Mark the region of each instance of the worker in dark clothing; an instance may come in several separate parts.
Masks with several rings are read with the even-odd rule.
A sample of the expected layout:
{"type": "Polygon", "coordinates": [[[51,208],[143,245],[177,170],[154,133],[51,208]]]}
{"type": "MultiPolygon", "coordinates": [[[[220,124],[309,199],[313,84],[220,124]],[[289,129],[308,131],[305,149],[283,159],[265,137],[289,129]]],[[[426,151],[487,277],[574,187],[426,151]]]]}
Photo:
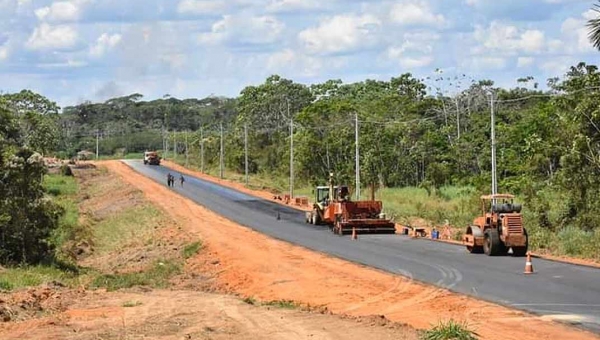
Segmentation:
{"type": "Polygon", "coordinates": [[[185,180],[182,174],[180,174],[180,184],[182,188],[183,186],[183,184],[185,180]]]}
{"type": "Polygon", "coordinates": [[[171,184],[171,175],[169,172],[167,175],[167,184],[170,188],[171,184]]]}

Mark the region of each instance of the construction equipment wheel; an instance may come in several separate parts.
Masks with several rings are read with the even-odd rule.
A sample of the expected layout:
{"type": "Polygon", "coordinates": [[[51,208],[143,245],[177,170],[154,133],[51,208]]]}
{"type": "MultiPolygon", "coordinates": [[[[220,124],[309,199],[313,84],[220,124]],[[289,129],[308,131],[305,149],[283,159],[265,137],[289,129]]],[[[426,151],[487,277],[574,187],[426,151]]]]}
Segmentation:
{"type": "Polygon", "coordinates": [[[485,254],[489,256],[496,256],[502,253],[502,249],[505,246],[502,244],[497,230],[493,229],[489,229],[484,232],[484,244],[483,249],[485,254]]]}
{"type": "Polygon", "coordinates": [[[527,232],[524,228],[524,234],[526,237],[526,241],[525,246],[521,247],[512,247],[513,256],[516,257],[523,257],[527,254],[528,248],[528,237],[527,232]]]}
{"type": "Polygon", "coordinates": [[[320,223],[318,211],[316,209],[312,211],[311,218],[311,224],[315,225],[319,225],[320,223]]]}
{"type": "MultiPolygon", "coordinates": [[[[480,228],[477,226],[468,226],[466,234],[468,235],[472,235],[475,237],[480,237],[483,235],[480,228]]],[[[481,246],[477,246],[473,245],[475,246],[466,246],[467,250],[472,254],[479,254],[483,253],[483,247],[481,246]]]]}

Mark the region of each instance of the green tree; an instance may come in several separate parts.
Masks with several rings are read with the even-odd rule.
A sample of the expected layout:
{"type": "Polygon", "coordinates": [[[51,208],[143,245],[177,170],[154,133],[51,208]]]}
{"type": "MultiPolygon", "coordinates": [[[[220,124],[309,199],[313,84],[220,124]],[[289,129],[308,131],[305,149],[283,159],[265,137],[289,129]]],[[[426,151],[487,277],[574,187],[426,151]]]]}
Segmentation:
{"type": "Polygon", "coordinates": [[[589,29],[589,35],[590,39],[594,46],[595,47],[600,50],[600,4],[595,4],[592,10],[598,14],[599,14],[598,17],[589,20],[587,24],[587,25],[589,29]]]}

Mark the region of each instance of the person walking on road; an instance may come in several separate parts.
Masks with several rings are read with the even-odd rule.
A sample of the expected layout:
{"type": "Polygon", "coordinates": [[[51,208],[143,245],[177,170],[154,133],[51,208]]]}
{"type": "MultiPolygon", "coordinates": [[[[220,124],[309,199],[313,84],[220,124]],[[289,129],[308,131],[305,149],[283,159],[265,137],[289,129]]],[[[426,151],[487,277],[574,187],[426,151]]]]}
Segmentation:
{"type": "Polygon", "coordinates": [[[167,177],[168,185],[169,187],[173,187],[174,183],[174,176],[169,173],[167,177]]]}
{"type": "Polygon", "coordinates": [[[183,186],[183,184],[185,180],[182,174],[180,174],[180,184],[182,188],[183,186]]]}

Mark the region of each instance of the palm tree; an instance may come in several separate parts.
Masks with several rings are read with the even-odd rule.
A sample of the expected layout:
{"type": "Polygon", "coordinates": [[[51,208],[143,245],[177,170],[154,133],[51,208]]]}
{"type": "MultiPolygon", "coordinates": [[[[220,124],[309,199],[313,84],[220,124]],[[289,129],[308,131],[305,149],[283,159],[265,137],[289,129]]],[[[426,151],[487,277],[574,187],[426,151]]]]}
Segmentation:
{"type": "Polygon", "coordinates": [[[599,49],[600,51],[600,4],[595,4],[592,10],[598,13],[598,17],[589,20],[587,24],[588,27],[590,31],[589,32],[589,37],[595,48],[599,49]]]}

